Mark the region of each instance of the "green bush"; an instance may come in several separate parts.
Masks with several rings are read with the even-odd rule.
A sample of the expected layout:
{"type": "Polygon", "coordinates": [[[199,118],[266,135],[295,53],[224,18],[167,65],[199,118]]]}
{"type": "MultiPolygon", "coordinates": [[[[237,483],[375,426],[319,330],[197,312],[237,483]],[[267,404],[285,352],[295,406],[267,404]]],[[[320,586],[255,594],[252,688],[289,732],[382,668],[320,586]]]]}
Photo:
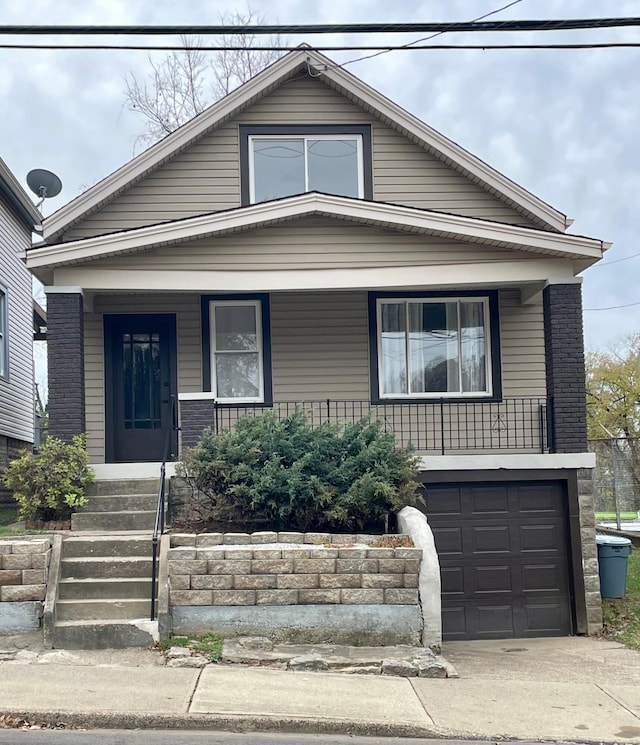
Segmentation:
{"type": "Polygon", "coordinates": [[[274,412],[240,418],[234,431],[216,435],[207,430],[197,446],[184,452],[177,471],[205,497],[205,514],[200,515],[201,521],[243,523],[249,528],[316,530],[381,528],[388,514],[420,501],[416,483],[417,466],[415,457],[407,450],[396,449],[394,435],[383,431],[381,422],[367,418],[346,425],[326,423],[314,429],[303,411],[279,420],[274,412]]]}
{"type": "Polygon", "coordinates": [[[88,502],[85,493],[86,486],[93,480],[93,473],[88,465],[85,435],[78,435],[68,444],[54,437],[48,437],[36,454],[25,450],[19,458],[11,462],[4,475],[4,482],[19,504],[19,518],[24,519],[48,521],[68,519],[74,510],[88,502]]]}

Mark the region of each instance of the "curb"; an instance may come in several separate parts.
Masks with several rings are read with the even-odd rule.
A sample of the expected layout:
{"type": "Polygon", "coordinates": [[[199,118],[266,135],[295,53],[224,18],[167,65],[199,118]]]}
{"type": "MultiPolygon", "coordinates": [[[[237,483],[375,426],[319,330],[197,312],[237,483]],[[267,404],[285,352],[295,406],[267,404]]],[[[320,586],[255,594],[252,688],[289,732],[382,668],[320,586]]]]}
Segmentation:
{"type": "Polygon", "coordinates": [[[418,724],[406,724],[369,721],[350,721],[327,718],[304,718],[258,715],[186,714],[168,715],[101,711],[83,712],[19,710],[3,710],[2,714],[52,726],[61,723],[89,729],[169,729],[214,730],[234,732],[253,732],[301,734],[368,736],[429,739],[456,738],[478,739],[478,735],[443,729],[435,725],[426,727],[418,724]]]}

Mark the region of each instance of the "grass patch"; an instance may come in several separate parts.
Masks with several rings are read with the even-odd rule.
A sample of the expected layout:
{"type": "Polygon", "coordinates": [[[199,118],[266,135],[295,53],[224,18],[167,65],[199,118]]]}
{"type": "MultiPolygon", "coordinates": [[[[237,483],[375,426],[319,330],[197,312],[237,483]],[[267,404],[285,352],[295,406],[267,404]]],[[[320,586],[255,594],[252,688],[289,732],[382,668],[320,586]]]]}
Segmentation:
{"type": "Polygon", "coordinates": [[[622,643],[633,649],[640,650],[640,548],[634,548],[628,559],[626,593],[623,599],[603,599],[604,636],[622,643]]]}
{"type": "MultiPolygon", "coordinates": [[[[616,512],[614,511],[612,512],[596,512],[595,515],[597,520],[616,520],[616,512]]],[[[620,515],[621,520],[633,520],[638,519],[639,515],[638,512],[621,512],[620,515]]]]}
{"type": "Polygon", "coordinates": [[[217,662],[221,655],[224,640],[222,636],[210,633],[205,635],[199,639],[193,639],[181,636],[172,638],[159,642],[158,647],[161,651],[166,651],[173,647],[185,647],[205,656],[209,662],[217,662]]]}

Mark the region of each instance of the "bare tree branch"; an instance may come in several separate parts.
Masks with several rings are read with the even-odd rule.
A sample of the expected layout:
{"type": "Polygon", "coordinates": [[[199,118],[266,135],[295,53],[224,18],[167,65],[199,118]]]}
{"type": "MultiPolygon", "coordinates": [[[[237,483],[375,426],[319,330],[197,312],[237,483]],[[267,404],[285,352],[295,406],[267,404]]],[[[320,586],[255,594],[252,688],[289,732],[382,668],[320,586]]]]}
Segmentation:
{"type": "MultiPolygon", "coordinates": [[[[183,51],[170,53],[160,62],[156,62],[149,56],[149,73],[142,81],[130,72],[125,77],[125,104],[129,110],[139,113],[144,119],[144,129],[136,139],[136,145],[148,146],[174,131],[213,103],[226,95],[276,60],[281,54],[275,51],[262,52],[253,50],[256,40],[255,34],[230,34],[218,38],[216,45],[222,47],[231,45],[243,47],[238,50],[222,50],[215,52],[205,52],[198,48],[204,43],[200,37],[181,36],[183,51]]],[[[219,14],[223,25],[244,26],[265,23],[265,17],[248,7],[245,11],[237,11],[219,14]]],[[[286,43],[278,36],[272,36],[269,43],[275,46],[286,43]]]]}

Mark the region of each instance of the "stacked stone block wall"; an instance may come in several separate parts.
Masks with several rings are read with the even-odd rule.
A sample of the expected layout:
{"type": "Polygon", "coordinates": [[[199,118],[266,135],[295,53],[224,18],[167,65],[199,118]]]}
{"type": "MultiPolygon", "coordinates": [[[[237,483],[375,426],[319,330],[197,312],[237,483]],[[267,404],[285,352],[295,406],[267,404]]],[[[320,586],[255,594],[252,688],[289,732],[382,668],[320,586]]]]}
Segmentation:
{"type": "Polygon", "coordinates": [[[172,534],[168,565],[171,606],[186,606],[321,605],[415,605],[419,604],[418,579],[422,550],[414,548],[382,548],[369,545],[377,536],[261,532],[250,534],[172,534]]]}
{"type": "Polygon", "coordinates": [[[44,601],[51,553],[51,541],[48,537],[28,540],[4,539],[0,540],[0,603],[31,601],[44,601]]]}
{"type": "Polygon", "coordinates": [[[593,484],[592,471],[588,469],[579,469],[578,474],[578,492],[582,556],[582,566],[584,577],[587,623],[587,634],[597,634],[602,628],[602,603],[601,599],[597,549],[595,538],[596,529],[595,520],[595,504],[593,492],[593,484]]]}

